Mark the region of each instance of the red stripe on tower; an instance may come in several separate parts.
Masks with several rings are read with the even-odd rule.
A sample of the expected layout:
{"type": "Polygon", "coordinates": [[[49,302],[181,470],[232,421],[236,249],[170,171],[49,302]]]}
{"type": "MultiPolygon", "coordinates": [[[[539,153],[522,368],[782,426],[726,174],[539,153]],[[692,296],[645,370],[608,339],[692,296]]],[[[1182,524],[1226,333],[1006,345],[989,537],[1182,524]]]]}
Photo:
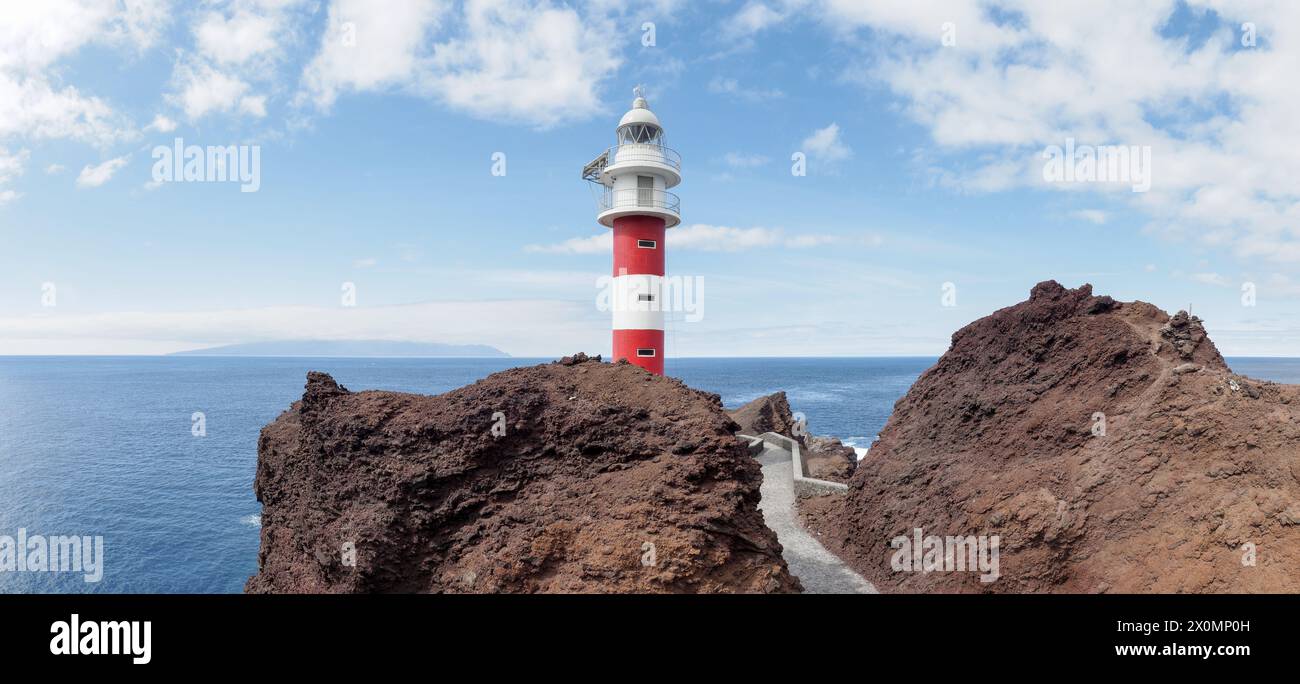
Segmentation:
{"type": "Polygon", "coordinates": [[[632,107],[622,118],[616,130],[617,143],[583,168],[583,178],[603,186],[597,221],[613,230],[613,294],[610,299],[613,312],[613,361],[625,360],[661,375],[664,369],[664,302],[662,298],[662,284],[665,273],[665,231],[681,223],[678,197],[667,190],[681,182],[681,159],[676,152],[665,146],[663,129],[638,87],[632,107]]]}

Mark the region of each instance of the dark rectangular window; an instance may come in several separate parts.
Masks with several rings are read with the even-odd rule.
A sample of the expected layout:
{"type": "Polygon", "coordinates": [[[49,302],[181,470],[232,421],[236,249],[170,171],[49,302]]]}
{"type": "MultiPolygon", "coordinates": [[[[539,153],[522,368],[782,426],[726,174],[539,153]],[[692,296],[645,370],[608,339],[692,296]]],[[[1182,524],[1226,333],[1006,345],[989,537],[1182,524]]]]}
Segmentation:
{"type": "Polygon", "coordinates": [[[654,294],[638,294],[638,301],[646,302],[650,302],[654,301],[654,294]]]}
{"type": "Polygon", "coordinates": [[[656,353],[655,349],[651,348],[638,348],[636,352],[638,357],[655,357],[656,353]]]}
{"type": "Polygon", "coordinates": [[[640,248],[652,249],[656,249],[658,243],[654,240],[638,240],[636,245],[640,248]]]}

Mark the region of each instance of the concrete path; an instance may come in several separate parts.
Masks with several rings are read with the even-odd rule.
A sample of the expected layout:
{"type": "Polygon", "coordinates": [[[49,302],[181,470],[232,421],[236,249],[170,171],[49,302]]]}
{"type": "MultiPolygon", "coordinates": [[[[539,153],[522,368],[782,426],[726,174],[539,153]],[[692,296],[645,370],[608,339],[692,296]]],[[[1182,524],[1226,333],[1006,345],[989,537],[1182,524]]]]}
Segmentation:
{"type": "Polygon", "coordinates": [[[759,508],[763,513],[766,523],[777,535],[790,570],[802,582],[805,593],[878,593],[872,584],[850,569],[806,531],[798,519],[792,472],[792,456],[790,452],[765,442],[765,449],[756,457],[762,466],[763,478],[759,508]]]}

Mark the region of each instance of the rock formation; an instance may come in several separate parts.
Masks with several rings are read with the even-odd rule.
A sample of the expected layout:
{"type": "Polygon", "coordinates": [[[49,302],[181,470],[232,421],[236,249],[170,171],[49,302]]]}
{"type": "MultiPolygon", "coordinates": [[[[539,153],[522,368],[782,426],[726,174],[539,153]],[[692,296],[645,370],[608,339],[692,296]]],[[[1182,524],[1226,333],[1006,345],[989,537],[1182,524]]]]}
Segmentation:
{"type": "Polygon", "coordinates": [[[739,433],[756,436],[768,431],[799,440],[809,476],[837,482],[847,482],[854,470],[857,462],[855,451],[835,437],[807,435],[806,426],[797,426],[784,390],[760,397],[728,413],[740,426],[739,433]]]}
{"type": "Polygon", "coordinates": [[[800,431],[795,429],[795,422],[785,392],[779,391],[769,395],[760,397],[728,413],[731,418],[738,424],[740,433],[755,436],[765,432],[771,432],[798,439],[800,431]]]}
{"type": "Polygon", "coordinates": [[[625,363],[607,364],[580,354],[558,362],[497,373],[464,388],[434,397],[383,391],[350,392],[323,373],[309,373],[304,397],[261,432],[255,491],[263,506],[259,571],[246,585],[247,592],[783,592],[800,589],[782,558],[780,546],[757,509],[761,470],[733,434],[737,427],[722,410],[719,398],[625,363]]]}
{"type": "Polygon", "coordinates": [[[1144,302],[1121,303],[1093,294],[1089,285],[1070,291],[1053,281],[1035,285],[1028,301],[998,311],[956,332],[950,349],[901,399],[866,459],[859,465],[844,501],[819,501],[809,519],[834,549],[884,591],[1079,592],[1300,592],[1300,588],[1300,387],[1253,380],[1231,372],[1198,319],[1181,312],[1173,317],[1144,302]],[[999,535],[1001,578],[986,584],[971,572],[895,570],[891,539],[912,535],[917,527],[926,535],[999,535]]]}

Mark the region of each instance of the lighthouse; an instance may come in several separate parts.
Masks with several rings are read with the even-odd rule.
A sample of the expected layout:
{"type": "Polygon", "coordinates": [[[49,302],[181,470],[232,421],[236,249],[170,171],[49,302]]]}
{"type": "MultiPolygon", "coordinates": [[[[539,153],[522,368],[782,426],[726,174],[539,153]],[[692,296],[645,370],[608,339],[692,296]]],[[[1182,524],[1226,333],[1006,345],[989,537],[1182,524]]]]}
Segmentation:
{"type": "Polygon", "coordinates": [[[616,143],[583,168],[583,178],[599,187],[597,222],[612,230],[613,243],[611,308],[613,312],[612,361],[624,359],[656,374],[663,374],[665,360],[663,283],[665,272],[665,232],[680,223],[679,198],[669,190],[681,182],[681,159],[678,153],[666,146],[663,128],[657,116],[650,109],[639,85],[630,109],[621,119],[615,131],[616,143]]]}

